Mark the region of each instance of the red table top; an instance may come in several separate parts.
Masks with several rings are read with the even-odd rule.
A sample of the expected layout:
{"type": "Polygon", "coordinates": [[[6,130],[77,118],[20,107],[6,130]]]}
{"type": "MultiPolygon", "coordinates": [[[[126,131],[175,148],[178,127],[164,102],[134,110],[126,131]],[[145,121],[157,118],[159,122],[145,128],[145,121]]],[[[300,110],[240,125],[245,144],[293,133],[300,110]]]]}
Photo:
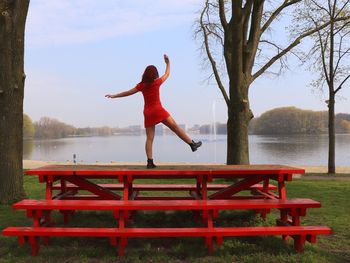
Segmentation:
{"type": "Polygon", "coordinates": [[[303,168],[293,167],[282,165],[160,165],[153,169],[146,169],[144,165],[49,165],[25,171],[27,175],[151,175],[210,175],[234,175],[247,174],[262,175],[271,174],[275,175],[280,174],[304,174],[305,170],[303,168]]]}

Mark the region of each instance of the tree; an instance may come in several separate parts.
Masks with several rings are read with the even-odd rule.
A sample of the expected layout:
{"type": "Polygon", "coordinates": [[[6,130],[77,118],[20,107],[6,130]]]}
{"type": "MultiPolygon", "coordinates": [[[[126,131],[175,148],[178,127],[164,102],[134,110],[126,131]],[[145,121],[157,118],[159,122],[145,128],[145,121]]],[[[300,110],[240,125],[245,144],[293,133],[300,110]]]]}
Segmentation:
{"type": "Polygon", "coordinates": [[[71,125],[69,125],[56,119],[47,117],[41,117],[39,121],[34,123],[35,131],[35,138],[44,139],[52,139],[63,138],[74,135],[76,131],[75,127],[71,125]]]}
{"type": "Polygon", "coordinates": [[[24,70],[24,35],[26,18],[29,4],[29,0],[0,0],[0,203],[7,204],[11,203],[24,197],[25,193],[23,187],[23,172],[22,159],[23,147],[22,143],[23,137],[23,102],[25,75],[24,70]]]}
{"type": "Polygon", "coordinates": [[[251,123],[251,132],[254,134],[321,134],[326,132],[327,128],[327,111],[320,112],[308,110],[304,110],[293,107],[283,107],[281,108],[276,108],[263,113],[260,117],[254,119],[251,123]]]}
{"type": "MultiPolygon", "coordinates": [[[[224,98],[228,109],[227,132],[227,164],[249,164],[248,139],[248,126],[253,114],[250,108],[248,94],[250,85],[278,61],[285,67],[285,61],[281,60],[288,54],[305,38],[328,26],[330,22],[325,22],[300,34],[283,47],[269,39],[269,31],[273,23],[287,10],[292,6],[296,7],[302,0],[267,1],[263,0],[206,0],[198,22],[198,27],[196,31],[196,37],[201,36],[203,47],[213,72],[213,75],[224,98]],[[228,93],[222,79],[223,70],[229,78],[228,93]],[[271,5],[264,11],[268,1],[271,5]],[[255,63],[258,56],[260,63],[255,63]]],[[[344,18],[337,18],[337,20],[344,20],[344,18]]]]}
{"type": "Polygon", "coordinates": [[[304,0],[302,5],[301,11],[295,14],[295,21],[299,21],[301,26],[292,28],[294,32],[303,31],[320,25],[326,22],[329,22],[328,26],[320,30],[312,36],[312,46],[306,58],[312,65],[311,69],[317,71],[318,78],[312,82],[312,86],[323,89],[326,85],[328,89],[328,100],[326,101],[328,108],[328,127],[329,141],[328,164],[328,174],[333,174],[336,172],[335,165],[335,99],[337,94],[347,83],[350,77],[350,69],[349,65],[350,51],[350,20],[348,16],[350,13],[350,0],[304,0]],[[346,18],[343,20],[338,20],[338,18],[346,18]]]}
{"type": "Polygon", "coordinates": [[[23,115],[23,139],[30,139],[34,138],[35,133],[35,129],[33,123],[31,119],[28,115],[24,114],[23,115]]]}

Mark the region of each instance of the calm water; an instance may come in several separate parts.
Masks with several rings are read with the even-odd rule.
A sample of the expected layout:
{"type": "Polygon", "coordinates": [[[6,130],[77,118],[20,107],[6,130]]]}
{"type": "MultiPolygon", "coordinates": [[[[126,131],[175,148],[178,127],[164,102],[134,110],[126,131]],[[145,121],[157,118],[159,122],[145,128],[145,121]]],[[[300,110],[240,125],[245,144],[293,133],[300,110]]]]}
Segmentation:
{"type": "MultiPolygon", "coordinates": [[[[24,159],[63,162],[72,160],[75,153],[79,163],[105,162],[126,162],[145,161],[144,144],[145,140],[145,136],[115,136],[111,137],[96,137],[74,138],[51,140],[42,140],[26,141],[24,144],[24,159]]],[[[313,136],[309,135],[269,136],[263,136],[253,135],[249,137],[250,141],[250,159],[252,164],[274,164],[309,165],[327,165],[328,141],[327,135],[321,135],[313,136]]],[[[197,152],[192,153],[189,147],[174,135],[166,135],[162,136],[156,136],[154,143],[154,160],[164,162],[225,163],[226,157],[226,135],[218,135],[214,141],[214,135],[194,135],[193,139],[203,141],[203,145],[197,152]]],[[[336,136],[336,166],[350,166],[350,134],[339,135],[336,136]]]]}

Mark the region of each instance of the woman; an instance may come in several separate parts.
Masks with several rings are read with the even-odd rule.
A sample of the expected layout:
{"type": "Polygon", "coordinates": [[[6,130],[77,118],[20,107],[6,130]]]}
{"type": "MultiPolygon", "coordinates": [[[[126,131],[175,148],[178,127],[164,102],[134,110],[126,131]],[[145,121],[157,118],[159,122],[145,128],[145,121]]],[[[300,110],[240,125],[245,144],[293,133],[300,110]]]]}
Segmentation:
{"type": "Polygon", "coordinates": [[[147,136],[145,148],[147,157],[147,168],[155,168],[156,166],[153,161],[153,156],[152,149],[155,132],[155,125],[162,123],[168,127],[185,142],[190,146],[193,152],[197,150],[202,144],[202,142],[195,142],[186,134],[184,130],[180,128],[171,116],[163,107],[160,101],[159,90],[161,84],[170,76],[170,62],[168,56],[164,54],[164,58],[166,65],[166,72],[160,79],[156,66],[151,65],[146,68],[142,77],[142,81],[133,88],[127,91],[116,94],[108,94],[104,97],[111,98],[117,98],[129,96],[140,91],[142,92],[144,99],[144,124],[147,136]]]}

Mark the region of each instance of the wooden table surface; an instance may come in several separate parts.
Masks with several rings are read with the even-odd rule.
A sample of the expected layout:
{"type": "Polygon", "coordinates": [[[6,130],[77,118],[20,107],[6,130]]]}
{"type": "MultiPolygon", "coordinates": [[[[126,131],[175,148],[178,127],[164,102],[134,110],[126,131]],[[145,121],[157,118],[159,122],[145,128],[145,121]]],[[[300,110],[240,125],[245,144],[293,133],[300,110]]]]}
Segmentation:
{"type": "Polygon", "coordinates": [[[26,175],[39,175],[62,174],[66,175],[71,174],[84,174],[88,173],[103,174],[147,174],[151,175],[164,174],[182,174],[186,173],[197,174],[219,174],[223,173],[236,174],[291,174],[303,174],[306,172],[303,168],[280,165],[161,165],[154,169],[148,169],[143,165],[49,165],[26,171],[26,175]]]}

